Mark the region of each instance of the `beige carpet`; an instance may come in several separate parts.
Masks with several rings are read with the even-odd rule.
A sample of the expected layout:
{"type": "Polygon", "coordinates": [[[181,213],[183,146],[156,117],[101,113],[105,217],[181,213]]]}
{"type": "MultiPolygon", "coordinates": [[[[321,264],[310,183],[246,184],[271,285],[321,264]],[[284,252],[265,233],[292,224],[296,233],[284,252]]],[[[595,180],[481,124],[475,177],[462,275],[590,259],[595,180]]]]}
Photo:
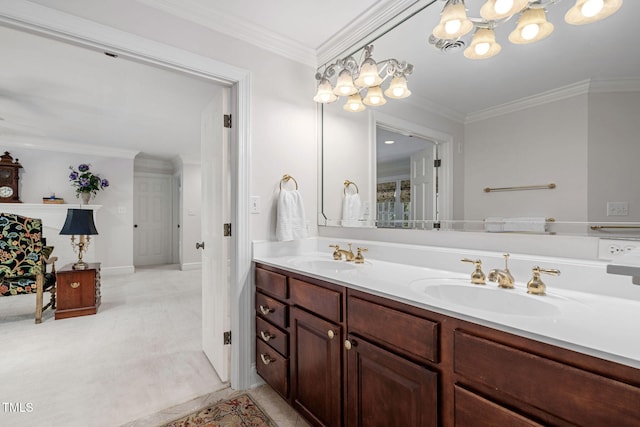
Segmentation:
{"type": "Polygon", "coordinates": [[[165,425],[162,427],[252,427],[278,427],[249,395],[243,393],[200,410],[165,425]]]}

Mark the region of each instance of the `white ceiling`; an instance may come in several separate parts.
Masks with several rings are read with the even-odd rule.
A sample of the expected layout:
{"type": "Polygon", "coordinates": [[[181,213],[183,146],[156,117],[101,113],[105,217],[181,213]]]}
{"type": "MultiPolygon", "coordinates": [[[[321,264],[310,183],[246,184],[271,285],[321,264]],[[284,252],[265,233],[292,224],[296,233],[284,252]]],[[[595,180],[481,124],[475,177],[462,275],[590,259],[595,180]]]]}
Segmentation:
{"type": "MultiPolygon", "coordinates": [[[[0,128],[0,141],[52,141],[138,150],[152,156],[170,158],[177,154],[197,155],[199,151],[199,114],[216,89],[214,85],[191,76],[105,55],[101,52],[70,45],[0,26],[0,52],[4,61],[0,71],[0,128]]],[[[462,118],[486,108],[595,77],[600,79],[637,77],[640,73],[640,44],[636,43],[634,22],[640,14],[640,1],[628,0],[617,14],[599,23],[578,27],[566,25],[562,16],[575,1],[565,0],[549,7],[549,20],[555,24],[555,32],[547,39],[533,45],[513,46],[505,39],[515,22],[497,28],[497,37],[504,49],[498,56],[486,61],[470,61],[460,53],[446,55],[434,49],[427,41],[432,27],[437,23],[443,2],[439,1],[375,42],[374,58],[379,59],[393,57],[413,63],[416,71],[408,80],[413,94],[408,100],[388,102],[425,102],[440,111],[462,118]]],[[[153,7],[281,53],[321,55],[341,44],[344,49],[352,42],[348,34],[362,34],[362,29],[382,16],[416,3],[412,0],[324,0],[321,7],[312,0],[237,0],[225,2],[205,0],[137,0],[138,8],[153,7]]],[[[87,17],[103,7],[87,1],[34,0],[45,6],[58,8],[87,17]]],[[[483,0],[467,0],[470,14],[475,16],[483,0]]],[[[418,0],[418,4],[429,4],[430,0],[418,0]]],[[[302,55],[300,61],[307,63],[308,56],[302,55]]]]}

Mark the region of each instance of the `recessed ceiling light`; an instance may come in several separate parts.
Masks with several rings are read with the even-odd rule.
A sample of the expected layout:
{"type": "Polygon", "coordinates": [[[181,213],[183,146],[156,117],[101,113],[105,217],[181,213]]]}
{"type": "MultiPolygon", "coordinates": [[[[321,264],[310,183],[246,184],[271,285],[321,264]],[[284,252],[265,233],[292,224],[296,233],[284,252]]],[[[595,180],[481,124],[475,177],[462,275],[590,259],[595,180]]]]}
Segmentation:
{"type": "Polygon", "coordinates": [[[387,140],[383,142],[386,144],[393,144],[396,142],[392,140],[387,140]]]}

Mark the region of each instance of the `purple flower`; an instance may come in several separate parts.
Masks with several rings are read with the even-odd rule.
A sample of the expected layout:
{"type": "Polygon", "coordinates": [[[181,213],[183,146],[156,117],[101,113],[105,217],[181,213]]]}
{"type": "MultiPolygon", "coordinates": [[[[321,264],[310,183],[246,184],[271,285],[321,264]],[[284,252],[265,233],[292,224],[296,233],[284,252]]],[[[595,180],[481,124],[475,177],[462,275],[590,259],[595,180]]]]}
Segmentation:
{"type": "Polygon", "coordinates": [[[74,171],[69,175],[69,179],[71,180],[75,180],[77,179],[79,175],[78,172],[74,171]]]}
{"type": "Polygon", "coordinates": [[[88,187],[90,183],[90,181],[89,179],[85,177],[81,177],[78,181],[79,186],[82,187],[88,187]]]}
{"type": "Polygon", "coordinates": [[[78,166],[78,170],[81,172],[85,172],[89,170],[89,165],[85,164],[81,164],[78,166]]]}
{"type": "Polygon", "coordinates": [[[109,181],[106,179],[102,179],[100,184],[102,188],[110,186],[109,185],[109,181]]]}

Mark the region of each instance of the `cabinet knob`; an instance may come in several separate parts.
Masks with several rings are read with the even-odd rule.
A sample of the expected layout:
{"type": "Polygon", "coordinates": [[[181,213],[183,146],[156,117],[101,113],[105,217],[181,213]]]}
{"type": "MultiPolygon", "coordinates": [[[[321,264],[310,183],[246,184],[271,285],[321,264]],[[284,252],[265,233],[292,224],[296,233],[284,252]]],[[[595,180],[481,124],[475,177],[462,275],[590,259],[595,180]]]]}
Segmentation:
{"type": "Polygon", "coordinates": [[[259,308],[259,309],[263,315],[267,315],[273,311],[272,309],[271,309],[267,306],[260,305],[259,308]]]}
{"type": "Polygon", "coordinates": [[[71,282],[70,285],[70,287],[74,289],[78,288],[81,284],[80,282],[71,282]]]}
{"type": "Polygon", "coordinates": [[[353,346],[357,345],[356,344],[355,341],[345,340],[344,345],[345,349],[347,350],[351,350],[353,346]]]}
{"type": "Polygon", "coordinates": [[[335,336],[335,334],[333,330],[329,330],[327,334],[328,334],[329,339],[333,339],[335,336]]]}
{"type": "Polygon", "coordinates": [[[262,354],[260,354],[260,357],[264,365],[267,365],[271,363],[277,361],[268,355],[262,354]]]}
{"type": "Polygon", "coordinates": [[[260,335],[265,342],[267,342],[276,337],[274,335],[264,331],[260,331],[260,335]]]}

